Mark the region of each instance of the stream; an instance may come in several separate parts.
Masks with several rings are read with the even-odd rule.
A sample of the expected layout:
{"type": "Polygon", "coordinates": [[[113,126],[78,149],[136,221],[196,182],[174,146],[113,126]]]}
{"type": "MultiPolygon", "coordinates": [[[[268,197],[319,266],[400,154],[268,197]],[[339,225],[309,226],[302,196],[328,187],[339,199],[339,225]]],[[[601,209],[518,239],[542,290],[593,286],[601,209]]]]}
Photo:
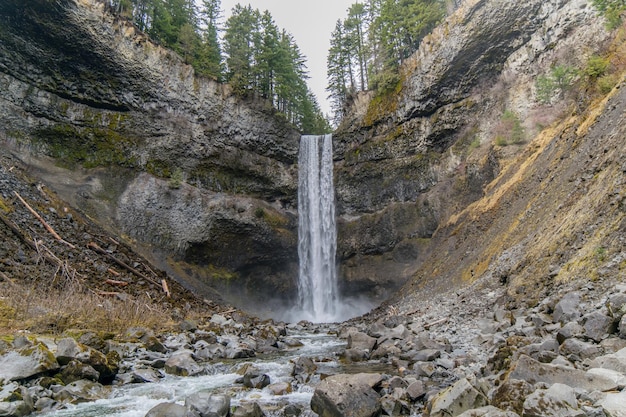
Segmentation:
{"type": "Polygon", "coordinates": [[[164,402],[175,402],[183,405],[186,397],[197,392],[209,390],[215,393],[230,395],[232,407],[247,401],[256,401],[268,416],[273,415],[272,410],[279,410],[287,404],[300,404],[304,412],[301,416],[314,415],[309,406],[315,387],[303,384],[294,385],[292,393],[281,395],[273,395],[267,387],[262,389],[247,389],[235,381],[242,376],[236,372],[247,364],[251,364],[261,372],[269,376],[272,384],[279,382],[293,382],[291,360],[304,356],[314,359],[325,358],[324,363],[316,361],[318,372],[328,369],[328,373],[338,373],[343,367],[337,360],[337,353],[345,347],[345,342],[333,335],[322,333],[296,333],[289,336],[301,341],[303,346],[278,354],[261,356],[254,358],[205,363],[206,375],[187,377],[165,375],[159,382],[130,384],[112,387],[108,398],[76,405],[71,405],[66,409],[54,411],[39,415],[61,417],[103,417],[107,416],[130,417],[143,417],[155,406],[164,402]]]}

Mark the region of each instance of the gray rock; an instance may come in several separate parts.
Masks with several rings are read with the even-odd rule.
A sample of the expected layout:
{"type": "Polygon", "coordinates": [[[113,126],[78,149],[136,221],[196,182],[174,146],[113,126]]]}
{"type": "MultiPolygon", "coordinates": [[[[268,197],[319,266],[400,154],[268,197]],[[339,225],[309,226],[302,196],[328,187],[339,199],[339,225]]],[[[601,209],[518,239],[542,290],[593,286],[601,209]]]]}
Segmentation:
{"type": "Polygon", "coordinates": [[[484,406],[486,407],[475,408],[477,409],[468,410],[458,415],[458,417],[520,417],[517,413],[510,411],[504,411],[500,409],[493,406],[484,406]]]}
{"type": "Polygon", "coordinates": [[[576,322],[567,322],[557,333],[556,338],[559,344],[562,344],[565,340],[582,335],[584,332],[584,328],[576,322]]]}
{"type": "Polygon", "coordinates": [[[187,410],[187,417],[227,417],[230,412],[230,397],[225,395],[219,395],[213,394],[209,391],[201,391],[188,396],[185,400],[185,407],[187,410]]]}
{"type": "Polygon", "coordinates": [[[57,341],[57,346],[56,357],[59,364],[64,365],[68,364],[69,362],[77,357],[79,353],[86,351],[88,347],[80,344],[72,338],[65,338],[57,341]]]}
{"type": "Polygon", "coordinates": [[[618,327],[618,333],[620,338],[626,339],[626,314],[621,317],[618,327]]]}
{"type": "Polygon", "coordinates": [[[608,417],[626,417],[626,391],[623,391],[619,393],[609,393],[602,399],[597,402],[597,405],[601,406],[607,416],[608,417]]]}
{"type": "Polygon", "coordinates": [[[151,368],[136,368],[131,373],[132,382],[137,383],[153,383],[158,382],[161,378],[159,373],[155,370],[151,368]]]}
{"type": "Polygon", "coordinates": [[[581,317],[580,306],[580,294],[577,292],[570,292],[561,298],[561,299],[556,305],[554,310],[553,315],[554,320],[563,323],[574,321],[581,317]]]}
{"type": "Polygon", "coordinates": [[[61,402],[74,404],[93,401],[105,397],[109,390],[101,385],[100,383],[84,380],[80,380],[71,383],[63,387],[57,392],[53,394],[54,400],[61,402]]]}
{"type": "Polygon", "coordinates": [[[585,412],[579,409],[574,389],[564,384],[557,383],[552,385],[549,389],[539,389],[528,396],[524,403],[524,408],[523,417],[585,417],[585,412]]]}
{"type": "Polygon", "coordinates": [[[591,375],[596,375],[612,380],[616,385],[618,390],[623,390],[626,386],[626,374],[615,370],[603,368],[592,368],[587,370],[587,373],[591,375]]]}
{"type": "Polygon", "coordinates": [[[428,362],[433,361],[441,356],[441,351],[436,349],[424,349],[416,352],[412,356],[411,360],[418,362],[428,362]]]}
{"type": "Polygon", "coordinates": [[[246,372],[243,377],[243,385],[248,388],[261,389],[267,386],[271,383],[270,377],[266,374],[262,374],[254,371],[250,372],[246,372]]]}
{"type": "Polygon", "coordinates": [[[515,363],[513,370],[509,373],[509,378],[526,381],[532,384],[539,382],[544,382],[550,385],[557,383],[566,384],[575,388],[580,388],[589,391],[605,391],[614,389],[618,386],[608,378],[598,375],[594,375],[578,369],[548,364],[541,363],[523,354],[515,363]]]}
{"type": "Polygon", "coordinates": [[[369,352],[373,351],[377,343],[377,339],[366,334],[361,332],[354,332],[349,334],[347,341],[347,349],[352,349],[363,350],[369,352]]]}
{"type": "Polygon", "coordinates": [[[533,386],[529,383],[523,380],[509,378],[500,384],[491,395],[491,404],[501,409],[511,410],[521,415],[523,411],[523,405],[525,400],[534,390],[533,386]]]}
{"type": "Polygon", "coordinates": [[[584,316],[584,323],[585,335],[589,338],[597,342],[599,342],[608,336],[609,334],[614,332],[615,328],[613,318],[600,311],[595,311],[584,316]]]}
{"type": "Polygon", "coordinates": [[[370,358],[370,354],[368,350],[362,349],[350,348],[352,349],[346,349],[343,353],[342,358],[347,362],[361,362],[366,361],[370,358]]]}
{"type": "Polygon", "coordinates": [[[294,365],[291,375],[295,378],[298,382],[303,383],[307,382],[310,378],[317,370],[317,366],[310,357],[298,357],[293,361],[294,365]]]}
{"type": "Polygon", "coordinates": [[[415,401],[421,398],[426,394],[426,390],[423,382],[418,380],[413,382],[409,384],[405,391],[407,396],[411,401],[415,401]]]}
{"type": "Polygon", "coordinates": [[[35,408],[24,401],[13,401],[11,402],[0,402],[0,416],[7,417],[23,417],[29,415],[35,408]]]}
{"type": "Polygon", "coordinates": [[[45,345],[39,343],[33,346],[28,346],[23,348],[18,351],[13,350],[6,353],[0,357],[0,380],[9,381],[15,381],[29,378],[42,373],[59,369],[59,365],[54,355],[45,345]]]}
{"type": "Polygon", "coordinates": [[[238,406],[236,407],[231,415],[233,417],[264,417],[265,414],[257,402],[243,402],[238,406]]]}
{"type": "Polygon", "coordinates": [[[599,356],[603,353],[599,346],[596,344],[585,342],[578,339],[572,338],[564,341],[561,345],[559,351],[560,354],[572,360],[576,360],[578,361],[586,359],[592,359],[599,356]]]}
{"type": "Polygon", "coordinates": [[[187,410],[184,406],[174,403],[161,403],[149,410],[145,417],[187,417],[187,410]]]}
{"type": "Polygon", "coordinates": [[[590,362],[590,367],[595,368],[602,368],[611,369],[622,373],[626,373],[626,348],[624,348],[615,353],[602,356],[596,358],[590,362]]]}
{"type": "Polygon", "coordinates": [[[472,386],[467,379],[463,378],[458,381],[452,386],[435,396],[429,405],[430,411],[430,417],[440,417],[455,416],[460,414],[465,411],[486,406],[488,402],[486,397],[472,386]]]}
{"type": "Polygon", "coordinates": [[[377,374],[370,376],[367,374],[357,374],[353,375],[339,374],[327,378],[322,381],[316,389],[311,400],[311,409],[321,417],[372,417],[381,413],[381,402],[380,397],[376,391],[372,388],[372,384],[376,381],[380,382],[381,376],[377,374]]]}
{"type": "Polygon", "coordinates": [[[192,376],[201,373],[203,369],[200,365],[198,365],[192,357],[192,352],[188,350],[183,350],[175,353],[166,360],[164,369],[168,374],[180,376],[192,376]]]}
{"type": "Polygon", "coordinates": [[[92,366],[83,363],[77,360],[71,360],[67,365],[63,367],[60,373],[60,377],[63,382],[67,384],[79,380],[84,379],[96,382],[98,381],[100,376],[99,372],[95,370],[92,366]]]}

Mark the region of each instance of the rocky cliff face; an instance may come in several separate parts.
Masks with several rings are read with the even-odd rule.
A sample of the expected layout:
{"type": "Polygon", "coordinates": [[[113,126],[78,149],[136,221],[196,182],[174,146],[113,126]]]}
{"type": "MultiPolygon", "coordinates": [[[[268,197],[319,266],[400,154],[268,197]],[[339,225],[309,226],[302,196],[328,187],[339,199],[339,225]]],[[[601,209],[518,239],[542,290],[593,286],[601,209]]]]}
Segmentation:
{"type": "Polygon", "coordinates": [[[299,134],[262,102],[244,101],[232,95],[227,85],[195,77],[192,69],[175,54],[155,44],[126,21],[109,14],[104,3],[96,0],[28,1],[7,0],[0,3],[0,138],[5,148],[18,155],[74,205],[133,240],[163,266],[187,277],[200,291],[207,281],[226,282],[232,287],[253,285],[255,293],[269,282],[271,288],[290,293],[297,259],[294,215],[297,183],[296,163],[299,134]]]}
{"type": "MultiPolygon", "coordinates": [[[[350,288],[392,288],[415,274],[417,269],[430,264],[430,256],[441,250],[431,239],[449,217],[483,196],[485,187],[500,174],[509,159],[526,148],[528,142],[540,129],[558,118],[561,111],[557,106],[540,106],[535,97],[535,80],[556,64],[581,68],[608,36],[594,10],[585,0],[512,2],[492,0],[473,0],[466,2],[425,40],[418,51],[402,66],[402,80],[393,94],[379,97],[365,95],[359,98],[351,114],[335,135],[337,142],[337,192],[341,218],[339,249],[342,260],[342,273],[350,288]],[[523,137],[506,148],[495,142],[498,135],[511,136],[510,126],[502,126],[503,115],[509,113],[518,118],[523,137]]],[[[446,262],[453,264],[465,257],[466,253],[455,252],[446,262]]],[[[429,272],[438,277],[436,268],[429,272]]]]}
{"type": "MultiPolygon", "coordinates": [[[[127,237],[161,267],[185,279],[186,284],[201,292],[208,281],[243,306],[251,297],[292,296],[297,269],[297,242],[295,218],[298,134],[261,102],[236,99],[225,85],[197,78],[178,56],[154,44],[127,22],[114,18],[98,0],[25,1],[9,0],[0,3],[0,137],[5,147],[17,155],[71,203],[127,237]]],[[[508,283],[513,269],[521,277],[518,254],[528,249],[506,232],[530,237],[532,230],[515,228],[527,218],[535,225],[549,218],[530,216],[534,206],[542,207],[541,193],[554,192],[561,200],[576,191],[565,187],[541,191],[529,200],[515,198],[543,188],[542,181],[558,174],[570,178],[577,166],[561,164],[573,146],[582,151],[571,163],[583,165],[584,153],[595,151],[594,145],[578,146],[585,140],[607,134],[608,124],[593,136],[579,135],[580,127],[597,119],[583,115],[588,100],[578,96],[541,106],[536,99],[535,80],[557,64],[580,68],[610,37],[586,0],[562,0],[514,2],[499,0],[467,0],[440,26],[402,66],[401,81],[394,92],[385,96],[361,95],[335,136],[335,174],[339,221],[338,253],[342,291],[364,293],[382,300],[408,280],[406,289],[450,287],[491,272],[508,283]],[[499,214],[516,223],[491,229],[499,218],[490,210],[501,200],[514,209],[499,214]],[[507,182],[522,172],[535,180],[517,188],[507,182]],[[570,113],[579,118],[557,128],[544,129],[570,113]],[[527,168],[538,161],[551,169],[527,168]],[[512,113],[519,126],[504,119],[512,113]],[[497,197],[512,192],[507,201],[497,197]]],[[[551,260],[555,273],[575,256],[567,252],[560,261],[551,260]]],[[[538,245],[531,252],[537,256],[556,248],[538,245]]],[[[617,138],[611,148],[620,149],[617,138]]],[[[560,211],[559,204],[547,208],[560,211]]],[[[615,213],[604,206],[597,209],[615,213]]]]}

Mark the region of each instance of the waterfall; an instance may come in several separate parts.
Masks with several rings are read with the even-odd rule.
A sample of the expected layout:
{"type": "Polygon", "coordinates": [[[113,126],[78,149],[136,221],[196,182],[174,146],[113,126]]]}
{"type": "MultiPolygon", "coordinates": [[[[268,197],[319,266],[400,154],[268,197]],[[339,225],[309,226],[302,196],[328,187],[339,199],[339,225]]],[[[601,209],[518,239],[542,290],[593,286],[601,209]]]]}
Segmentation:
{"type": "Polygon", "coordinates": [[[299,213],[298,236],[299,271],[298,292],[299,309],[305,319],[316,322],[335,321],[338,313],[338,295],[335,259],[337,237],[336,232],[333,175],[332,135],[306,135],[301,137],[299,159],[299,176],[298,207],[299,213]]]}

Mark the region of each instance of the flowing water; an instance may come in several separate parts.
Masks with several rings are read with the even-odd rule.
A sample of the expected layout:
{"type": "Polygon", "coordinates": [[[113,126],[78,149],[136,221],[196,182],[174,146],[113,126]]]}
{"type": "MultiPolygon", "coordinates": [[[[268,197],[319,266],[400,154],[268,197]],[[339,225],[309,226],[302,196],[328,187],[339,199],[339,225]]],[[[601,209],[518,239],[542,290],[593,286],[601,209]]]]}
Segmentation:
{"type": "MultiPolygon", "coordinates": [[[[289,336],[303,341],[303,346],[283,354],[270,357],[260,357],[243,360],[212,363],[206,366],[207,375],[191,377],[178,377],[167,375],[157,383],[130,384],[112,388],[110,397],[92,402],[79,404],[68,409],[51,412],[46,415],[60,417],[144,417],[150,409],[161,403],[172,402],[184,404],[184,398],[200,391],[210,390],[215,393],[226,394],[231,397],[231,406],[236,406],[243,402],[252,401],[258,402],[268,416],[285,404],[301,404],[305,412],[302,416],[315,415],[308,407],[314,391],[313,387],[306,385],[299,386],[291,393],[283,395],[272,395],[268,388],[260,389],[245,389],[234,381],[241,376],[235,372],[247,363],[251,363],[261,372],[269,375],[272,383],[292,381],[291,373],[293,365],[289,361],[301,356],[334,358],[336,353],[345,347],[345,343],[334,336],[323,334],[302,333],[289,336]]],[[[323,364],[332,373],[337,372],[342,366],[334,360],[323,364]]]]}
{"type": "Polygon", "coordinates": [[[333,172],[332,135],[306,135],[301,138],[299,158],[299,179],[298,200],[299,222],[298,234],[299,240],[298,250],[299,256],[299,300],[298,307],[301,315],[300,319],[304,319],[314,322],[330,322],[338,320],[338,295],[335,259],[337,234],[336,236],[333,172]]]}
{"type": "Polygon", "coordinates": [[[298,246],[299,260],[298,305],[289,311],[282,319],[293,321],[307,320],[316,323],[340,322],[362,314],[372,309],[376,304],[364,298],[344,296],[339,294],[336,260],[337,235],[333,173],[333,158],[332,135],[306,135],[301,137],[299,157],[299,178],[298,201],[299,222],[298,233],[299,242],[298,246]]]}

